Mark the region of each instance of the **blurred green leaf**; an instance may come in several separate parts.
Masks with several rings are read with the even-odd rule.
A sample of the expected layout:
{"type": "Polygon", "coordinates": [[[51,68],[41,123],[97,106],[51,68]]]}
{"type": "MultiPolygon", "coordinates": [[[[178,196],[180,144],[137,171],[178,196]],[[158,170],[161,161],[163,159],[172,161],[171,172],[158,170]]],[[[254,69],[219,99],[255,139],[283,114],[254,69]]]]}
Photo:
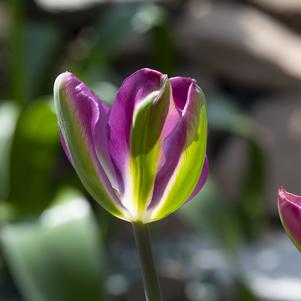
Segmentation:
{"type": "Polygon", "coordinates": [[[258,301],[260,300],[254,293],[247,284],[247,282],[241,276],[237,276],[235,280],[235,285],[237,297],[237,301],[258,301]]]}
{"type": "Polygon", "coordinates": [[[251,121],[235,104],[231,102],[227,99],[220,96],[215,96],[208,104],[208,112],[209,124],[211,128],[215,130],[219,130],[227,132],[248,138],[252,138],[254,134],[254,126],[251,121]]]}
{"type": "MultiPolygon", "coordinates": [[[[26,25],[26,33],[25,58],[26,56],[25,66],[26,74],[25,81],[27,92],[27,98],[32,99],[40,95],[45,79],[49,80],[49,74],[50,76],[49,68],[52,67],[52,63],[55,58],[60,46],[61,38],[60,32],[56,26],[45,22],[28,22],[26,25]]],[[[47,83],[47,88],[49,87],[49,83],[47,83]]]]}
{"type": "Polygon", "coordinates": [[[244,236],[248,239],[253,239],[258,238],[262,230],[265,218],[264,196],[265,178],[265,170],[266,170],[264,153],[261,147],[256,126],[253,121],[236,106],[227,99],[220,97],[216,97],[212,103],[208,107],[210,127],[214,130],[223,131],[233,135],[241,136],[247,142],[246,167],[240,197],[236,200],[234,200],[237,205],[237,211],[236,215],[240,217],[240,223],[244,236]]]}
{"type": "Polygon", "coordinates": [[[25,2],[17,0],[9,0],[10,16],[11,17],[9,37],[10,51],[10,65],[12,98],[16,101],[23,107],[28,101],[33,99],[41,93],[44,80],[49,80],[49,67],[52,67],[52,61],[58,51],[61,40],[61,34],[57,27],[52,24],[45,22],[30,22],[26,19],[25,12],[25,2]]]}
{"type": "Polygon", "coordinates": [[[10,52],[10,73],[11,83],[12,97],[18,104],[22,106],[26,103],[27,99],[27,93],[25,78],[26,78],[25,61],[25,25],[24,8],[25,2],[17,0],[8,0],[10,16],[9,45],[10,52]]]}
{"type": "Polygon", "coordinates": [[[88,203],[82,196],[74,192],[65,192],[58,197],[55,206],[44,211],[39,218],[28,221],[5,225],[1,232],[1,241],[3,245],[4,254],[9,267],[24,298],[29,301],[85,301],[89,300],[98,301],[104,300],[101,256],[103,255],[100,240],[100,234],[88,203]]]}
{"type": "Polygon", "coordinates": [[[171,30],[167,24],[164,24],[156,26],[152,29],[153,47],[153,63],[155,67],[165,73],[170,74],[172,73],[175,65],[176,59],[176,53],[175,46],[173,42],[173,38],[171,34],[171,30]]]}
{"type": "Polygon", "coordinates": [[[14,206],[16,212],[22,214],[30,214],[39,213],[48,206],[55,194],[55,186],[53,173],[59,149],[59,140],[57,126],[57,119],[51,103],[47,100],[41,100],[31,104],[20,116],[16,128],[10,157],[9,192],[7,202],[14,206]]]}
{"type": "Polygon", "coordinates": [[[7,195],[8,183],[8,170],[9,154],[12,140],[18,115],[18,110],[16,105],[12,102],[8,102],[0,104],[0,201],[4,200],[7,195]]]}
{"type": "Polygon", "coordinates": [[[265,214],[266,210],[264,201],[266,172],[265,165],[265,158],[264,153],[257,141],[250,140],[248,146],[248,156],[246,174],[243,185],[241,196],[241,200],[239,210],[239,215],[241,220],[241,224],[244,225],[245,235],[250,239],[255,239],[259,237],[262,232],[263,226],[265,222],[265,214]]]}
{"type": "Polygon", "coordinates": [[[95,26],[95,31],[92,38],[89,42],[89,49],[81,60],[78,66],[74,66],[74,69],[79,71],[77,73],[90,73],[99,70],[99,67],[108,62],[109,59],[116,53],[121,42],[124,42],[128,34],[132,29],[132,24],[131,22],[137,11],[137,5],[122,5],[114,5],[103,15],[101,17],[95,26]]]}

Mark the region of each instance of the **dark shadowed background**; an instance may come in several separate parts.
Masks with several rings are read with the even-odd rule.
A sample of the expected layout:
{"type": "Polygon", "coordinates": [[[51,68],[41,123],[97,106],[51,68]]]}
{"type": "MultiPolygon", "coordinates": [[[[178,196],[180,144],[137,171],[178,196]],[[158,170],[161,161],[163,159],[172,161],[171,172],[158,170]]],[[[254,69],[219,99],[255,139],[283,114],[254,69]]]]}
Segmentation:
{"type": "Polygon", "coordinates": [[[60,146],[52,96],[53,82],[58,74],[67,70],[74,73],[105,101],[112,103],[115,93],[124,78],[143,66],[157,69],[171,76],[181,75],[195,78],[207,96],[209,120],[208,153],[210,165],[210,176],[205,188],[195,199],[167,218],[151,225],[153,247],[161,279],[164,301],[301,301],[301,257],[285,235],[279,221],[277,210],[277,190],[280,185],[297,194],[301,192],[301,0],[170,0],[152,1],[66,0],[8,0],[0,2],[0,253],[0,301],[140,301],[144,298],[137,256],[130,224],[114,219],[93,201],[82,187],[60,146]]]}

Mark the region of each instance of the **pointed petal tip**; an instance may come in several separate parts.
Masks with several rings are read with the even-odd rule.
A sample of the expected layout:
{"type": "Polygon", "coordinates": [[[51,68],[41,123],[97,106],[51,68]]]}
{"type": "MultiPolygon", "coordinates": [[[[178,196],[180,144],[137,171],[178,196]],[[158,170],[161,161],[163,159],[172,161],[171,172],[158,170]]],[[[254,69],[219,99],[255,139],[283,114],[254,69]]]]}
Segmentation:
{"type": "Polygon", "coordinates": [[[285,197],[285,195],[287,192],[284,187],[285,186],[280,186],[278,190],[278,201],[280,199],[284,199],[285,197]]]}
{"type": "Polygon", "coordinates": [[[286,196],[285,198],[286,191],[283,186],[280,186],[278,190],[278,210],[281,218],[281,209],[284,203],[286,203],[286,196]]]}
{"type": "Polygon", "coordinates": [[[288,202],[292,204],[293,205],[300,206],[301,208],[301,196],[291,193],[285,190],[285,189],[282,185],[278,190],[278,201],[279,203],[288,202]]]}
{"type": "Polygon", "coordinates": [[[58,90],[70,87],[74,87],[80,83],[82,82],[72,73],[68,71],[65,71],[57,76],[56,80],[55,78],[54,89],[56,91],[60,91],[58,90]]]}
{"type": "Polygon", "coordinates": [[[148,68],[149,67],[145,67],[135,72],[143,72],[150,73],[158,75],[166,75],[162,73],[161,72],[154,69],[148,68]]]}
{"type": "MultiPolygon", "coordinates": [[[[68,84],[74,77],[75,76],[71,73],[69,72],[65,72],[60,74],[59,74],[55,80],[54,85],[54,95],[56,95],[66,88],[67,88],[68,84]]],[[[55,97],[56,100],[60,99],[55,97]]]]}
{"type": "Polygon", "coordinates": [[[62,82],[67,80],[71,78],[69,77],[74,77],[74,76],[71,72],[67,71],[65,72],[64,72],[58,75],[55,81],[55,82],[59,81],[57,82],[62,82]]]}
{"type": "Polygon", "coordinates": [[[145,68],[140,69],[133,73],[131,76],[133,76],[140,73],[141,74],[146,75],[144,76],[158,77],[163,81],[167,79],[168,77],[168,75],[160,72],[160,71],[155,70],[150,68],[145,67],[145,68]]]}

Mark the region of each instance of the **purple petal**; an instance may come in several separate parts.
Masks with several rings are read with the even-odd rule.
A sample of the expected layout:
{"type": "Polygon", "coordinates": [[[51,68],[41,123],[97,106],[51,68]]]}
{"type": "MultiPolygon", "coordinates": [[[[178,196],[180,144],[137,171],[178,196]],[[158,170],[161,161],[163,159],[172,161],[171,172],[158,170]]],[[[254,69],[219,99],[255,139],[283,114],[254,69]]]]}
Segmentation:
{"type": "Polygon", "coordinates": [[[296,245],[299,250],[301,250],[301,196],[295,195],[286,191],[282,186],[278,192],[278,207],[281,220],[286,231],[289,236],[296,245]]]}
{"type": "Polygon", "coordinates": [[[109,143],[108,136],[109,132],[108,127],[108,121],[109,117],[110,109],[108,105],[104,103],[99,103],[99,117],[95,125],[94,132],[94,137],[96,153],[101,165],[115,190],[117,190],[120,194],[123,190],[123,185],[122,180],[118,177],[109,152],[109,143]]]}
{"type": "Polygon", "coordinates": [[[185,104],[179,124],[166,140],[170,145],[170,152],[165,155],[169,158],[171,156],[175,162],[171,169],[167,171],[168,176],[162,178],[156,183],[155,189],[159,189],[163,182],[164,190],[163,195],[160,190],[159,195],[153,195],[157,198],[153,198],[151,206],[157,205],[155,207],[151,207],[145,219],[153,221],[162,218],[173,212],[189,199],[195,188],[202,172],[206,155],[207,133],[207,123],[206,100],[202,91],[197,85],[195,81],[191,79],[191,84],[189,87],[185,104]],[[178,153],[178,158],[172,153],[172,152],[178,153]],[[175,164],[176,168],[172,169],[175,164]]]}
{"type": "Polygon", "coordinates": [[[183,77],[173,77],[175,78],[171,78],[170,80],[172,87],[173,92],[173,96],[176,106],[181,110],[183,110],[186,104],[188,95],[189,88],[193,81],[191,78],[183,77]]]}
{"type": "MultiPolygon", "coordinates": [[[[169,111],[162,133],[162,140],[164,141],[173,131],[176,127],[180,121],[182,112],[185,106],[188,96],[189,88],[193,81],[191,78],[181,77],[176,77],[169,79],[172,87],[173,101],[170,102],[170,107],[169,111]]],[[[165,159],[170,160],[170,157],[166,158],[165,155],[166,154],[170,155],[171,152],[168,150],[169,146],[166,146],[166,151],[162,152],[160,160],[160,165],[159,163],[160,169],[165,163],[165,159]]],[[[172,164],[172,162],[167,163],[166,167],[171,168],[171,164],[172,165],[177,163],[174,159],[172,164]]],[[[179,148],[183,147],[180,145],[181,141],[177,141],[179,148]]],[[[173,157],[180,154],[172,154],[173,157]]]]}
{"type": "Polygon", "coordinates": [[[66,72],[58,77],[55,83],[54,91],[55,97],[55,103],[59,121],[59,124],[66,150],[81,181],[91,195],[109,211],[117,216],[122,217],[122,209],[120,205],[119,200],[105,172],[98,159],[95,147],[94,132],[96,126],[100,118],[106,115],[105,110],[97,96],[92,92],[78,79],[71,73],[66,72]]]}
{"type": "MultiPolygon", "coordinates": [[[[186,141],[187,123],[184,118],[179,115],[180,117],[173,115],[174,125],[174,129],[166,138],[164,142],[163,152],[162,156],[164,159],[160,169],[157,175],[154,186],[154,190],[152,200],[150,204],[149,209],[153,208],[159,202],[168,183],[173,173],[176,168],[184,146],[186,141]]],[[[173,98],[177,108],[180,110],[183,110],[185,106],[187,101],[193,101],[190,99],[188,99],[189,90],[193,84],[193,80],[189,78],[177,77],[170,80],[172,86],[172,90],[173,98]]]]}
{"type": "Polygon", "coordinates": [[[109,148],[113,161],[123,178],[126,177],[127,170],[126,166],[129,158],[130,142],[130,134],[135,106],[141,102],[146,96],[155,91],[160,91],[161,83],[165,76],[161,73],[150,69],[142,69],[129,76],[123,83],[118,92],[110,114],[108,123],[110,132],[109,141],[109,148]]]}

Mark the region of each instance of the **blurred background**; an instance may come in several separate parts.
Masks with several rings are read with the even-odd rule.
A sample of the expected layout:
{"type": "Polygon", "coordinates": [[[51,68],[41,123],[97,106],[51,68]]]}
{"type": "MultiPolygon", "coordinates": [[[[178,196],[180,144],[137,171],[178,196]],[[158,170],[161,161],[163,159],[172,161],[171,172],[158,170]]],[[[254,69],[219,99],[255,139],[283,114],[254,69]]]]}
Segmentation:
{"type": "Polygon", "coordinates": [[[277,189],[281,184],[294,193],[301,193],[301,0],[172,0],[150,1],[68,0],[7,0],[0,3],[0,301],[140,301],[144,298],[139,267],[131,226],[110,216],[88,196],[79,182],[60,145],[52,97],[53,82],[58,74],[66,70],[71,71],[84,81],[105,101],[112,102],[117,88],[125,77],[142,67],[157,69],[171,76],[179,75],[195,77],[207,96],[210,129],[208,151],[210,166],[210,177],[204,190],[191,202],[169,217],[151,225],[153,247],[159,271],[165,301],[255,301],[260,300],[301,301],[301,257],[285,235],[277,214],[277,189]]]}

